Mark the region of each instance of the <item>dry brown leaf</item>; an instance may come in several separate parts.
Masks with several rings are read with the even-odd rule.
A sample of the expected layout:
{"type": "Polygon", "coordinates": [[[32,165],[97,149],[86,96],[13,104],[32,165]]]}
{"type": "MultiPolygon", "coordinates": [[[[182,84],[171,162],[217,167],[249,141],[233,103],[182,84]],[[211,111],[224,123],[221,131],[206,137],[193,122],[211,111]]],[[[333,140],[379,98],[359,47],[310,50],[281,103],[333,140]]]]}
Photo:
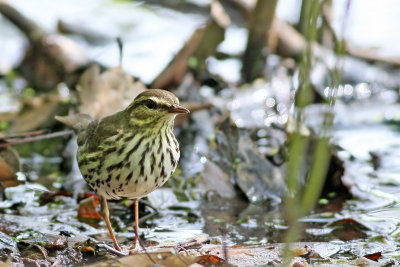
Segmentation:
{"type": "Polygon", "coordinates": [[[17,180],[16,172],[20,170],[19,156],[18,155],[16,151],[10,147],[8,147],[8,148],[0,150],[0,188],[4,188],[21,184],[21,183],[22,182],[17,180]]]}
{"type": "Polygon", "coordinates": [[[15,177],[15,173],[5,160],[0,156],[0,180],[7,180],[11,179],[15,177]]]}
{"type": "Polygon", "coordinates": [[[33,98],[25,102],[23,107],[15,119],[12,125],[8,131],[12,133],[24,132],[28,132],[39,128],[45,125],[50,121],[53,121],[56,113],[58,112],[60,100],[60,96],[48,94],[49,95],[44,95],[33,98]]]}
{"type": "Polygon", "coordinates": [[[111,68],[101,73],[99,65],[92,65],[81,76],[77,86],[81,105],[79,109],[79,113],[90,115],[93,118],[101,118],[107,116],[124,109],[130,104],[137,95],[147,89],[144,84],[139,81],[134,79],[131,75],[125,74],[120,67],[111,68]]]}
{"type": "Polygon", "coordinates": [[[217,256],[213,255],[204,255],[200,257],[202,258],[196,263],[203,265],[204,266],[219,266],[225,264],[226,262],[225,260],[217,256]]]}
{"type": "Polygon", "coordinates": [[[302,256],[304,256],[310,253],[312,249],[308,246],[304,246],[302,247],[298,247],[294,249],[293,250],[292,252],[295,257],[302,256]]]}
{"type": "Polygon", "coordinates": [[[157,266],[174,267],[185,267],[197,262],[201,257],[185,256],[176,254],[173,252],[151,252],[146,254],[142,253],[132,255],[120,258],[116,258],[106,261],[108,262],[97,263],[89,266],[93,267],[98,266],[104,267],[109,266],[132,267],[130,266],[140,267],[144,267],[153,266],[155,261],[157,266]]]}
{"type": "Polygon", "coordinates": [[[78,212],[78,218],[91,219],[101,220],[103,218],[102,217],[99,212],[98,213],[97,207],[100,203],[98,198],[93,196],[90,197],[82,200],[79,205],[78,212]]]}
{"type": "MultiPolygon", "coordinates": [[[[196,258],[189,256],[185,256],[169,253],[149,253],[149,256],[158,264],[163,266],[172,267],[178,267],[182,266],[183,267],[196,262],[196,258]]],[[[125,266],[139,266],[148,266],[154,264],[146,254],[138,254],[119,259],[119,262],[125,266]]]]}
{"type": "Polygon", "coordinates": [[[372,260],[378,262],[378,261],[382,256],[382,252],[374,252],[376,253],[367,254],[362,257],[364,257],[370,260],[372,260]]]}

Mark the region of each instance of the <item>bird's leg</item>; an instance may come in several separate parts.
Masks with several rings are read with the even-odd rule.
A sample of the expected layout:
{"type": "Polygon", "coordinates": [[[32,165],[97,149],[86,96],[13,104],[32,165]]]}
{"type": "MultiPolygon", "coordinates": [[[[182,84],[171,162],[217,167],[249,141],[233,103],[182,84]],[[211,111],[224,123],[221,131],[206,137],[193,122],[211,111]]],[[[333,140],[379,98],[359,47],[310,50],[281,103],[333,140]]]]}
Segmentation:
{"type": "Polygon", "coordinates": [[[105,221],[111,237],[113,241],[115,249],[119,251],[121,251],[114,234],[109,220],[109,211],[106,197],[100,196],[101,206],[100,212],[103,217],[105,221]]]}
{"type": "Polygon", "coordinates": [[[135,237],[133,243],[131,247],[131,249],[135,249],[136,247],[137,242],[139,237],[139,199],[134,199],[134,203],[135,221],[135,225],[134,229],[135,233],[135,237]]]}

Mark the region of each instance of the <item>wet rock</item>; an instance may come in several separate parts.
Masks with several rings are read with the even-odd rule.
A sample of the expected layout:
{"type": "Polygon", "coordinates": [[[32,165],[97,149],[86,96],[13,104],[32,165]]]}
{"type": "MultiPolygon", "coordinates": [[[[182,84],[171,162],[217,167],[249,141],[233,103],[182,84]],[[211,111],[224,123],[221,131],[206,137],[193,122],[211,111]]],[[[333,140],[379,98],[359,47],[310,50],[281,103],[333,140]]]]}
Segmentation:
{"type": "Polygon", "coordinates": [[[282,167],[276,167],[261,154],[252,140],[249,131],[243,129],[239,130],[228,118],[218,125],[216,136],[216,149],[213,154],[213,159],[230,177],[251,202],[259,202],[270,201],[280,203],[282,195],[285,189],[284,175],[282,167]]]}
{"type": "Polygon", "coordinates": [[[233,198],[236,196],[236,192],[228,174],[221,169],[217,164],[211,161],[207,161],[204,165],[204,169],[202,175],[202,179],[199,186],[204,192],[214,191],[220,196],[224,198],[233,198]]]}
{"type": "MultiPolygon", "coordinates": [[[[68,247],[67,240],[65,236],[60,236],[53,241],[55,242],[46,242],[43,246],[39,245],[37,240],[27,241],[28,242],[23,241],[19,242],[22,252],[21,251],[22,260],[25,264],[37,266],[38,263],[41,266],[68,266],[77,264],[81,263],[83,259],[82,252],[77,248],[68,247]]],[[[48,236],[42,239],[52,239],[48,236]]],[[[39,242],[45,242],[44,240],[39,242]]]]}
{"type": "Polygon", "coordinates": [[[279,202],[285,188],[285,184],[283,175],[283,168],[279,168],[274,166],[259,153],[249,137],[248,136],[239,140],[239,150],[241,153],[242,161],[237,166],[237,182],[239,187],[246,195],[251,202],[261,202],[266,200],[270,200],[274,202],[279,202]]]}
{"type": "Polygon", "coordinates": [[[16,254],[20,252],[19,251],[17,247],[17,243],[8,235],[7,234],[0,231],[0,260],[4,261],[7,259],[6,255],[16,254]]]}
{"type": "Polygon", "coordinates": [[[83,259],[83,256],[81,252],[71,247],[67,247],[66,249],[62,250],[57,250],[54,256],[57,259],[53,262],[53,266],[56,265],[56,261],[58,264],[58,266],[71,266],[82,263],[83,259]]]}

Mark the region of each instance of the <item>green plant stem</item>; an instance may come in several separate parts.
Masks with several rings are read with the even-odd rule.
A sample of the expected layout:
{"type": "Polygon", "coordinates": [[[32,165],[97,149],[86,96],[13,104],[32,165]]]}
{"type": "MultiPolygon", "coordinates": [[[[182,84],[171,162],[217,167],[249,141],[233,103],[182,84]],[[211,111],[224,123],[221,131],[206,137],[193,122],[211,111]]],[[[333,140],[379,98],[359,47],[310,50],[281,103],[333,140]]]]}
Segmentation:
{"type": "Polygon", "coordinates": [[[308,181],[304,191],[302,202],[302,216],[308,214],[314,207],[318,200],[321,193],[328,168],[330,159],[330,147],[329,140],[327,137],[323,137],[318,139],[315,146],[313,158],[308,181]]]}

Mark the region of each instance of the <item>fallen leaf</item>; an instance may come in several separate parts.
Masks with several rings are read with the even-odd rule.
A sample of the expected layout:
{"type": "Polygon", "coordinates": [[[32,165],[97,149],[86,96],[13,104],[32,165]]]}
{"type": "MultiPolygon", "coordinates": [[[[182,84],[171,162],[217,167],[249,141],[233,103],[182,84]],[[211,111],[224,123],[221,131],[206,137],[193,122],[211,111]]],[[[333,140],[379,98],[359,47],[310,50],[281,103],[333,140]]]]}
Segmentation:
{"type": "Polygon", "coordinates": [[[22,182],[17,180],[16,172],[20,170],[20,166],[18,153],[12,148],[8,147],[0,150],[0,189],[3,189],[7,187],[15,186],[21,184],[22,182]]]}
{"type": "Polygon", "coordinates": [[[91,219],[100,220],[103,218],[102,217],[99,212],[98,213],[97,207],[100,203],[99,198],[94,196],[90,197],[82,200],[79,205],[78,212],[78,218],[83,219],[91,219]]]}
{"type": "Polygon", "coordinates": [[[48,94],[46,95],[38,96],[28,100],[24,103],[23,107],[14,120],[9,130],[9,131],[13,133],[24,132],[28,132],[39,128],[43,128],[51,122],[53,122],[54,116],[59,112],[60,96],[58,95],[48,94]]]}
{"type": "Polygon", "coordinates": [[[94,118],[101,118],[110,115],[127,107],[133,100],[136,96],[147,89],[144,84],[133,77],[123,72],[123,70],[119,67],[111,68],[101,73],[99,65],[91,65],[82,75],[79,80],[77,87],[81,104],[79,109],[79,113],[88,115],[94,118]]]}
{"type": "Polygon", "coordinates": [[[120,258],[111,266],[129,266],[144,267],[156,265],[170,267],[185,267],[196,262],[198,259],[198,257],[186,256],[176,254],[172,252],[166,252],[158,253],[156,252],[146,253],[142,253],[120,258]]]}
{"type": "Polygon", "coordinates": [[[351,225],[355,226],[363,230],[367,230],[370,229],[357,221],[351,218],[346,218],[344,219],[338,220],[329,224],[328,227],[335,227],[351,225]]]}
{"type": "Polygon", "coordinates": [[[207,267],[210,266],[219,266],[225,264],[226,262],[225,260],[217,256],[213,255],[204,255],[203,257],[202,255],[199,261],[197,261],[197,263],[207,267]]]}
{"type": "Polygon", "coordinates": [[[371,260],[376,261],[377,261],[382,257],[382,253],[381,252],[377,252],[375,253],[367,254],[362,257],[364,257],[371,260]]]}
{"type": "Polygon", "coordinates": [[[345,219],[339,220],[332,223],[327,226],[335,229],[332,232],[333,235],[342,240],[345,241],[355,240],[356,239],[367,238],[367,234],[364,232],[370,229],[355,220],[351,218],[347,218],[345,219]]]}
{"type": "Polygon", "coordinates": [[[304,256],[310,253],[311,252],[311,248],[308,246],[303,246],[305,247],[300,247],[296,248],[293,250],[293,254],[295,257],[300,256],[304,256]]]}

